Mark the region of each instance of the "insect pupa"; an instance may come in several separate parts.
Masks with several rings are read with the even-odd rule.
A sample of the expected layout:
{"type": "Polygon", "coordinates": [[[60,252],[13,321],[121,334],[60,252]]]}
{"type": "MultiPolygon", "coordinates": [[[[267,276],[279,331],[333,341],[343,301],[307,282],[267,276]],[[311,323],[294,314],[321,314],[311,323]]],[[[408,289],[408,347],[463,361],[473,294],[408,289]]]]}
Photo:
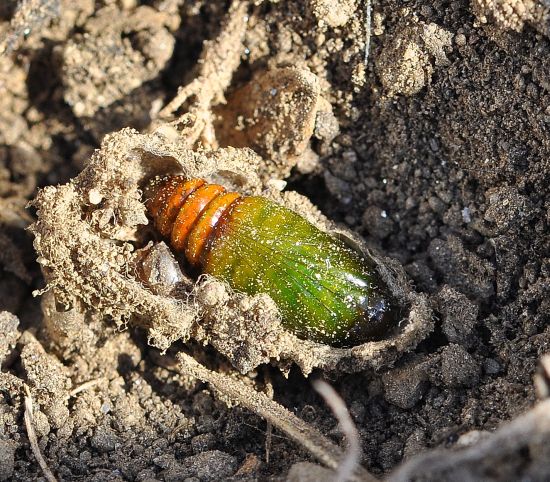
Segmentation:
{"type": "Polygon", "coordinates": [[[189,267],[198,274],[206,273],[226,282],[234,289],[252,295],[265,292],[272,298],[281,312],[283,326],[301,338],[336,346],[350,346],[381,337],[397,323],[399,310],[370,260],[362,256],[342,241],[322,231],[295,212],[261,196],[244,196],[202,179],[188,179],[180,175],[154,178],[146,188],[146,203],[149,214],[161,235],[168,239],[173,250],[183,254],[189,267]]]}

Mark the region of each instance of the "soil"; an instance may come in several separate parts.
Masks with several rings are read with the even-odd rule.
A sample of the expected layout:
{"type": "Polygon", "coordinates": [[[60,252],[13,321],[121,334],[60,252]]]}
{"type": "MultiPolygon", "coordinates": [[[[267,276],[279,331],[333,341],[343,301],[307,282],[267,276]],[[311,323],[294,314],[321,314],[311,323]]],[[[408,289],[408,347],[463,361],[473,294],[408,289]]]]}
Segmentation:
{"type": "MultiPolygon", "coordinates": [[[[550,344],[550,193],[550,9],[544,1],[378,1],[373,4],[370,43],[365,59],[367,6],[355,0],[259,1],[248,9],[246,25],[226,1],[138,0],[12,0],[0,4],[0,266],[0,480],[38,480],[43,478],[23,415],[27,387],[34,403],[33,420],[39,451],[58,480],[305,480],[311,455],[250,410],[229,404],[207,385],[162,361],[159,349],[191,352],[202,362],[259,389],[272,390],[274,399],[338,444],[345,442],[336,420],[304,374],[319,366],[342,396],[359,431],[363,452],[362,465],[375,475],[392,477],[402,462],[436,448],[470,446],[536,404],[535,368],[550,344]],[[142,248],[151,238],[137,193],[139,172],[152,159],[177,159],[181,168],[203,172],[243,170],[245,175],[228,178],[247,192],[267,191],[323,227],[329,219],[363,237],[370,249],[394,261],[410,280],[414,293],[434,311],[412,343],[394,344],[392,353],[360,366],[310,362],[296,352],[282,365],[264,363],[282,354],[253,348],[262,332],[244,333],[246,322],[232,333],[247,347],[245,356],[208,325],[223,318],[222,327],[252,311],[262,328],[269,319],[276,325],[265,339],[276,346],[282,338],[270,300],[251,301],[206,288],[196,296],[206,321],[203,329],[190,330],[198,309],[186,305],[168,328],[157,325],[149,299],[163,295],[162,316],[169,318],[182,306],[174,292],[137,291],[135,278],[105,291],[118,272],[133,270],[127,244],[142,248]],[[130,143],[144,154],[125,171],[116,163],[118,146],[130,143]],[[179,87],[198,79],[200,89],[170,110],[179,87]],[[282,179],[304,196],[277,194],[282,179]],[[162,132],[169,140],[160,148],[146,132],[162,132]],[[57,213],[49,201],[62,194],[67,207],[57,213]],[[283,102],[270,104],[270,91],[284,91],[283,102]],[[25,206],[45,187],[36,204],[43,212],[25,206]],[[222,306],[211,297],[229,298],[222,306]],[[194,117],[177,117],[187,109],[194,117]],[[46,224],[56,214],[57,224],[46,224]]],[[[484,480],[549,479],[550,471],[544,446],[550,433],[542,431],[514,452],[487,458],[467,475],[484,480]]],[[[447,480],[461,480],[462,471],[444,473],[447,480]]],[[[183,276],[183,290],[193,285],[183,276]]]]}

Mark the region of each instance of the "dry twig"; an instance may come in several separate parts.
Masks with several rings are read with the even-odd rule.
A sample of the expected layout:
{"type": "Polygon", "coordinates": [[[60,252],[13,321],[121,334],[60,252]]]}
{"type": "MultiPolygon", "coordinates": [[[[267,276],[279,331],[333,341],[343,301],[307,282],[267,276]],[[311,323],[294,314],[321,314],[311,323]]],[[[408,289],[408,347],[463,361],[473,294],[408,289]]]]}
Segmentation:
{"type": "Polygon", "coordinates": [[[83,383],[74,388],[73,390],[69,392],[68,397],[73,397],[79,393],[93,387],[97,385],[103,381],[103,378],[96,378],[98,379],[93,379],[83,383]]]}
{"type": "Polygon", "coordinates": [[[167,104],[159,113],[160,123],[157,128],[165,131],[167,124],[182,132],[182,138],[188,140],[190,147],[199,139],[205,146],[216,147],[216,141],[211,113],[212,106],[224,101],[224,93],[231,81],[234,72],[240,64],[243,50],[242,45],[248,21],[247,13],[249,5],[247,1],[234,0],[228,13],[226,22],[215,41],[205,41],[202,54],[198,62],[200,69],[197,77],[188,84],[180,88],[174,99],[167,104]],[[182,114],[177,114],[183,104],[193,97],[194,99],[188,110],[182,114]]]}
{"type": "Polygon", "coordinates": [[[33,406],[33,402],[29,388],[25,384],[25,408],[24,417],[25,425],[31,449],[41,468],[45,477],[48,482],[57,482],[55,477],[49,468],[39,448],[36,434],[34,429],[33,406]]]}

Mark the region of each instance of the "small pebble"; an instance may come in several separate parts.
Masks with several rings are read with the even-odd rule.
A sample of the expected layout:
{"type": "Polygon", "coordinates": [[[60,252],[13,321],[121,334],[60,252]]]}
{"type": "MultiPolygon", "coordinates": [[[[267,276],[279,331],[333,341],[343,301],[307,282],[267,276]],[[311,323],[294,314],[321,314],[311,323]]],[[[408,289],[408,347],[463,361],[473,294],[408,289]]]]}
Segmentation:
{"type": "Polygon", "coordinates": [[[462,47],[466,45],[467,41],[467,39],[465,35],[463,34],[457,34],[454,39],[456,44],[457,45],[462,47]]]}

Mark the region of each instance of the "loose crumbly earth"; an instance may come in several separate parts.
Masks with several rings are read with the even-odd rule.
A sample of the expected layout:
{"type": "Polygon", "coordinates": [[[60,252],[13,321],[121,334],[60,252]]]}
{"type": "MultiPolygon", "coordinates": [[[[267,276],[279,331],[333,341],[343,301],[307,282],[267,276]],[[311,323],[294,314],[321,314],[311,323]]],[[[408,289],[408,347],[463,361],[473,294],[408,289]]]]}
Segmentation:
{"type": "MultiPolygon", "coordinates": [[[[305,86],[306,120],[316,111],[311,143],[305,147],[301,135],[276,137],[285,124],[270,118],[264,137],[242,140],[263,155],[272,154],[275,162],[259,168],[263,181],[288,175],[291,187],[308,196],[328,217],[360,233],[373,248],[399,261],[420,293],[426,294],[437,316],[435,331],[413,351],[379,370],[334,377],[333,384],[346,402],[361,435],[365,467],[375,474],[388,474],[402,462],[433,447],[464,446],[529,408],[536,401],[532,380],[538,358],[549,349],[550,224],[550,62],[549,11],[544,2],[522,1],[380,1],[373,4],[371,49],[365,65],[365,6],[356,0],[258,3],[250,12],[242,49],[235,52],[241,63],[225,96],[239,128],[249,126],[254,112],[237,112],[232,103],[255,77],[266,81],[266,70],[296,68],[316,75],[316,81],[305,86]],[[292,154],[277,158],[281,148],[292,154]]],[[[147,1],[33,0],[0,4],[0,97],[3,103],[0,112],[0,311],[0,480],[35,480],[43,475],[31,451],[23,417],[24,385],[30,387],[35,407],[34,421],[40,449],[53,473],[62,480],[284,480],[294,463],[309,459],[307,454],[276,430],[266,450],[266,422],[242,408],[228,408],[201,383],[169,369],[148,342],[148,333],[134,326],[122,331],[90,311],[80,315],[49,293],[34,299],[31,291],[45,287],[28,228],[36,213],[24,209],[40,187],[65,183],[84,167],[105,134],[131,126],[145,131],[177,89],[202,73],[196,66],[204,40],[215,40],[228,9],[227,2],[168,0],[147,1]]],[[[297,368],[285,379],[276,368],[261,367],[252,373],[259,385],[272,383],[275,399],[339,443],[343,440],[332,415],[297,368]]],[[[544,444],[550,437],[547,432],[521,452],[481,464],[477,475],[499,480],[529,477],[540,480],[550,476],[544,444]]],[[[227,371],[230,367],[213,351],[191,347],[203,362],[227,371]]],[[[205,128],[199,138],[205,145],[214,138],[205,128]]],[[[213,79],[211,98],[224,97],[213,79]]],[[[105,263],[124,263],[125,252],[105,263]]],[[[231,144],[231,134],[220,135],[222,145],[231,144]]],[[[101,193],[90,193],[90,205],[96,204],[101,193]]],[[[112,239],[127,239],[128,233],[112,233],[112,239]]],[[[261,104],[265,96],[251,97],[261,104]]]]}

